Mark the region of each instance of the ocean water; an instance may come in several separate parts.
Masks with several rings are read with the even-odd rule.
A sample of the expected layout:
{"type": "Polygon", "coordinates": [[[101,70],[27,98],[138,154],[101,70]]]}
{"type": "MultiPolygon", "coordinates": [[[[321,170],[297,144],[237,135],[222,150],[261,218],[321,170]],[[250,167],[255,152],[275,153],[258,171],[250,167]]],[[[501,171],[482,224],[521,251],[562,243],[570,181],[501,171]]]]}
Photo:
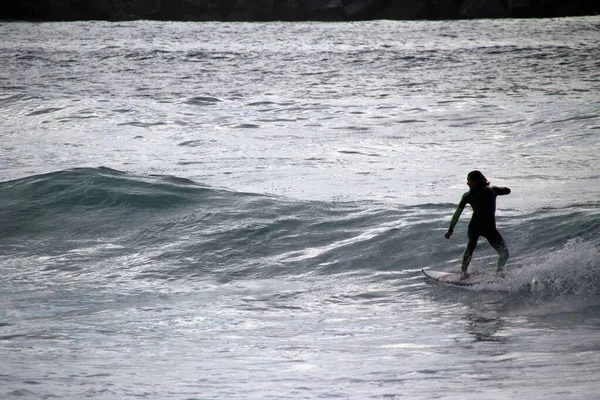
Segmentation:
{"type": "MultiPolygon", "coordinates": [[[[176,23],[156,22],[0,23],[0,397],[4,399],[500,399],[504,398],[595,399],[600,378],[600,200],[600,17],[562,19],[429,22],[380,21],[353,23],[176,23]],[[458,271],[470,210],[466,209],[450,241],[442,238],[472,169],[481,169],[493,184],[511,187],[512,194],[498,198],[498,225],[511,251],[507,277],[501,283],[459,288],[427,283],[420,269],[458,271]]],[[[475,273],[494,271],[495,253],[481,240],[470,268],[475,273]]]]}

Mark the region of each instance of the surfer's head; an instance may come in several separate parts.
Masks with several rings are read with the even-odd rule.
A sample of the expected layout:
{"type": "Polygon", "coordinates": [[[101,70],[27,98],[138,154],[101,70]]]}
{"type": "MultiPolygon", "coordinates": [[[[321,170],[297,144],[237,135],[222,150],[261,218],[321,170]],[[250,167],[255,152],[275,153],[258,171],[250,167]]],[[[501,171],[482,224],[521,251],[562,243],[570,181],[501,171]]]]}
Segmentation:
{"type": "Polygon", "coordinates": [[[468,185],[471,189],[476,188],[482,188],[488,186],[490,184],[485,177],[480,171],[476,170],[474,170],[469,173],[467,177],[467,183],[468,185]]]}

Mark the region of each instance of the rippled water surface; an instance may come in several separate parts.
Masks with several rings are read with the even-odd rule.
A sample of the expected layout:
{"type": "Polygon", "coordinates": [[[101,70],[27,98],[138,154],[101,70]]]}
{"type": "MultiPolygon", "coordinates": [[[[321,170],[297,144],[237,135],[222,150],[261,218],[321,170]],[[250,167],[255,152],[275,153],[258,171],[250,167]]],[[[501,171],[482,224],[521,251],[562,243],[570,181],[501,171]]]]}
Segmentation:
{"type": "MultiPolygon", "coordinates": [[[[589,399],[596,395],[600,363],[597,340],[600,318],[599,231],[600,21],[598,17],[541,20],[498,20],[437,22],[285,23],[0,23],[0,398],[196,399],[407,398],[482,399],[514,398],[589,399]],[[442,238],[471,169],[481,169],[494,184],[511,187],[511,195],[498,198],[498,225],[512,252],[505,280],[466,289],[426,283],[420,269],[458,270],[470,211],[466,209],[450,242],[442,238]]],[[[494,269],[494,250],[481,241],[470,269],[476,274],[494,269]]]]}

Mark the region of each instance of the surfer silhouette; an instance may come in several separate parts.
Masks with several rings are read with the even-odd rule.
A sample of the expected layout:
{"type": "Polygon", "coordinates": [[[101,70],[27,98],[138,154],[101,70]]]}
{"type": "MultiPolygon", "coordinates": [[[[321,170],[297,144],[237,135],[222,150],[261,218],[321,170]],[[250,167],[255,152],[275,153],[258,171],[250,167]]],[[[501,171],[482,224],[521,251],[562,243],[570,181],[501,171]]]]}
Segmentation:
{"type": "Polygon", "coordinates": [[[496,208],[496,197],[499,195],[505,195],[510,194],[511,190],[506,187],[499,187],[491,186],[483,174],[479,171],[475,170],[470,172],[467,177],[467,184],[470,189],[468,192],[464,193],[451,220],[449,229],[445,234],[445,238],[449,240],[453,232],[454,228],[463,210],[467,204],[471,205],[473,212],[468,228],[468,243],[463,255],[461,270],[461,279],[465,279],[469,276],[467,272],[468,267],[480,236],[485,237],[498,254],[497,269],[497,273],[502,273],[505,265],[509,257],[509,252],[507,247],[503,238],[496,228],[495,214],[496,208]]]}

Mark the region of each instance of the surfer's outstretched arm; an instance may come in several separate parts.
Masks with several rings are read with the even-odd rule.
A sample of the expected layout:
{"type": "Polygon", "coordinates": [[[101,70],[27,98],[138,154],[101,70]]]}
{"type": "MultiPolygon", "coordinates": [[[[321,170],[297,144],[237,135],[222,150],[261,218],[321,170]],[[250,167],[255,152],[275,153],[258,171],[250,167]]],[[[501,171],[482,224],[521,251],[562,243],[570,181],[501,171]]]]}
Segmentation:
{"type": "Polygon", "coordinates": [[[499,187],[493,186],[492,189],[496,195],[502,196],[503,195],[507,195],[511,193],[511,189],[507,187],[499,187]]]}
{"type": "Polygon", "coordinates": [[[466,205],[466,193],[461,200],[457,208],[452,217],[448,231],[445,234],[446,239],[449,239],[453,233],[454,228],[460,217],[460,216],[466,205]]]}

